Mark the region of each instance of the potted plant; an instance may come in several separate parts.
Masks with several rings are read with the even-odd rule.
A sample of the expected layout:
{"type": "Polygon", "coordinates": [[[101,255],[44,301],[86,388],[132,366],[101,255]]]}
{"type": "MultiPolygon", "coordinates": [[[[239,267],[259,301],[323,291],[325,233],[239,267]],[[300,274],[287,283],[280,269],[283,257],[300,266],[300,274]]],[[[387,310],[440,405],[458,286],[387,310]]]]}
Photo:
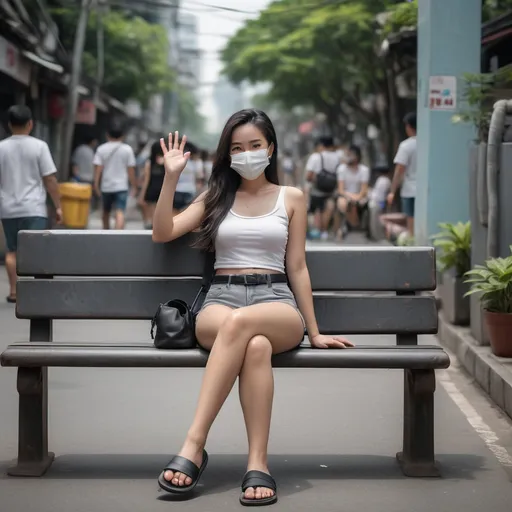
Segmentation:
{"type": "Polygon", "coordinates": [[[469,285],[464,282],[464,275],[471,269],[471,222],[464,223],[460,222],[456,224],[446,223],[439,223],[441,231],[433,236],[434,245],[438,250],[437,256],[438,268],[442,276],[441,301],[444,313],[448,321],[456,325],[468,325],[470,317],[470,305],[469,298],[465,296],[469,290],[469,285]]]}
{"type": "Polygon", "coordinates": [[[506,258],[491,258],[485,261],[485,265],[477,265],[465,274],[469,278],[465,281],[472,287],[466,295],[478,294],[484,310],[484,317],[488,330],[492,352],[497,356],[506,357],[512,357],[512,244],[510,247],[511,255],[506,258]]]}
{"type": "MultiPolygon", "coordinates": [[[[488,139],[490,124],[494,104],[497,100],[509,98],[511,93],[512,69],[507,66],[488,73],[481,73],[463,74],[461,82],[461,95],[458,112],[453,116],[452,121],[456,123],[468,123],[474,127],[475,139],[470,147],[469,164],[468,172],[470,185],[469,190],[470,218],[472,225],[472,264],[483,264],[487,255],[486,247],[487,243],[488,195],[487,183],[488,139]]],[[[477,296],[470,296],[470,325],[472,334],[479,344],[485,345],[489,344],[488,333],[486,332],[482,309],[477,296]]]]}

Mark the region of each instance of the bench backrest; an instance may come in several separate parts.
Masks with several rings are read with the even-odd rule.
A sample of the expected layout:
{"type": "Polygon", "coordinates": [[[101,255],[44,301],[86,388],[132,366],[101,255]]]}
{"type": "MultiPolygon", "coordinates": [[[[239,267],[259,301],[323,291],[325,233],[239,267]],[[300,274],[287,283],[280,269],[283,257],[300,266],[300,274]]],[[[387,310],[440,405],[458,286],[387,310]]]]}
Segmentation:
{"type": "MultiPolygon", "coordinates": [[[[182,298],[190,303],[198,291],[203,270],[203,253],[191,247],[196,236],[192,234],[167,244],[155,244],[148,231],[88,231],[57,230],[53,231],[25,231],[19,233],[17,267],[18,275],[16,312],[18,317],[32,320],[31,339],[45,340],[50,319],[151,319],[160,303],[175,298],[182,298]]],[[[437,313],[434,296],[417,296],[417,292],[436,289],[435,253],[432,247],[343,246],[337,247],[319,246],[307,249],[307,263],[314,292],[315,309],[320,329],[325,333],[366,334],[399,334],[398,343],[414,343],[416,334],[437,333],[437,313]],[[369,292],[375,293],[362,295],[355,292],[369,292]]]]}

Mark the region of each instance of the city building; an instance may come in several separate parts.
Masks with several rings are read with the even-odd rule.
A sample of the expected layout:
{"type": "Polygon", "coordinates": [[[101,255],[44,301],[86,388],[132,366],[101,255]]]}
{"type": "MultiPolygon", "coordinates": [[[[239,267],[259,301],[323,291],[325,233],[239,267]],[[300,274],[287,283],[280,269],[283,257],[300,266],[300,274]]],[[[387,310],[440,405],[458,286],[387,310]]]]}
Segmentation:
{"type": "Polygon", "coordinates": [[[179,62],[178,66],[179,78],[180,83],[193,93],[197,97],[199,87],[201,79],[201,54],[199,46],[199,34],[197,17],[192,14],[181,11],[178,11],[178,29],[179,51],[179,62]]]}
{"type": "Polygon", "coordinates": [[[214,86],[213,91],[213,100],[216,112],[214,120],[214,126],[211,126],[212,131],[217,132],[221,131],[226,121],[233,113],[246,107],[246,99],[242,91],[243,88],[233,85],[225,76],[221,76],[218,81],[214,86]]]}

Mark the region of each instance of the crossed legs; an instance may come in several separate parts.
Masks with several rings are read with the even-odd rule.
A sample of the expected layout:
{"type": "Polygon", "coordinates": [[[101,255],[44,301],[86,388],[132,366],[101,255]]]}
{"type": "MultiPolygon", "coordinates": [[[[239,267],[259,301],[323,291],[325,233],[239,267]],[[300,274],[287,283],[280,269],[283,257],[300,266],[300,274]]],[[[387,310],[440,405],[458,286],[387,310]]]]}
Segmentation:
{"type": "MultiPolygon", "coordinates": [[[[202,453],[211,426],[239,375],[240,377],[240,396],[248,437],[249,447],[248,470],[257,470],[268,472],[267,461],[267,451],[273,395],[273,378],[270,355],[293,349],[303,337],[303,325],[300,317],[291,305],[274,302],[249,306],[235,310],[221,305],[210,305],[198,315],[196,328],[197,338],[203,347],[211,351],[204,375],[195,416],[180,454],[200,467],[202,460],[202,453]]],[[[167,471],[163,477],[175,485],[186,486],[191,484],[191,479],[184,474],[167,471]]],[[[246,490],[246,497],[259,499],[273,495],[272,491],[264,488],[246,490]]]]}

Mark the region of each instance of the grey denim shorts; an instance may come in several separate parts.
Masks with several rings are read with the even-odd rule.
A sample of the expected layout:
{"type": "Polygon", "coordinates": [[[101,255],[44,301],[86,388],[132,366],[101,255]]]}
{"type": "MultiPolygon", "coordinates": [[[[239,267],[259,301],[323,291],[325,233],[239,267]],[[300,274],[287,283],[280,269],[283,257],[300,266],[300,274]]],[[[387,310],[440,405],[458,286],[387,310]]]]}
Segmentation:
{"type": "Polygon", "coordinates": [[[218,304],[227,306],[231,308],[236,309],[256,304],[279,302],[288,304],[294,308],[298,313],[305,328],[305,321],[299,309],[293,294],[287,283],[275,283],[251,285],[237,284],[220,284],[214,283],[211,286],[205,298],[202,308],[203,309],[212,304],[218,304]]]}

